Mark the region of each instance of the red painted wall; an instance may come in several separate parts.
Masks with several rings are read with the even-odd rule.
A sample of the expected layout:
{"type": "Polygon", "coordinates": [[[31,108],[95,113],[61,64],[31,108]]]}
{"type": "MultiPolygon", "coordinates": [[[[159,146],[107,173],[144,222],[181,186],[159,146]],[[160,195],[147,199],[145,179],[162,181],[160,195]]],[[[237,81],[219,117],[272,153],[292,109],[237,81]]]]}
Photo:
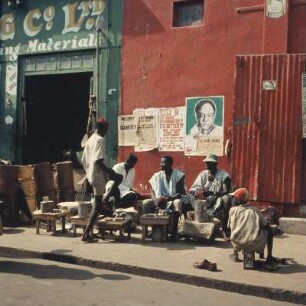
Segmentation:
{"type": "Polygon", "coordinates": [[[296,0],[292,1],[292,5],[290,6],[289,15],[289,25],[288,46],[288,53],[305,53],[306,51],[306,0],[296,0]]]}
{"type": "MultiPolygon", "coordinates": [[[[266,47],[269,36],[274,36],[275,32],[288,27],[287,16],[281,18],[277,22],[282,25],[278,30],[276,25],[271,32],[264,29],[265,21],[263,0],[206,0],[204,7],[204,17],[202,25],[192,27],[172,28],[173,0],[125,0],[124,5],[122,54],[121,99],[121,115],[131,114],[135,108],[185,106],[185,97],[224,95],[224,143],[231,135],[234,92],[235,54],[261,54],[266,47]]],[[[202,156],[186,157],[183,152],[161,152],[155,150],[150,152],[137,153],[139,161],[136,167],[137,175],[137,187],[140,192],[148,191],[147,181],[159,168],[160,156],[167,154],[174,156],[174,166],[186,172],[188,188],[203,168],[202,156]]],[[[305,42],[301,37],[301,29],[298,42],[290,40],[290,45],[292,50],[306,51],[305,42]]],[[[219,167],[230,172],[231,166],[225,156],[220,158],[219,167]]],[[[119,154],[119,160],[123,160],[128,152],[133,151],[133,147],[120,147],[119,154]]],[[[288,45],[281,40],[279,46],[274,46],[273,52],[285,53],[284,46],[288,45]]],[[[290,24],[289,36],[293,35],[295,26],[301,26],[296,21],[290,24]]],[[[302,14],[299,10],[298,18],[303,19],[302,14]]],[[[287,35],[282,35],[283,39],[287,39],[287,35]]]]}

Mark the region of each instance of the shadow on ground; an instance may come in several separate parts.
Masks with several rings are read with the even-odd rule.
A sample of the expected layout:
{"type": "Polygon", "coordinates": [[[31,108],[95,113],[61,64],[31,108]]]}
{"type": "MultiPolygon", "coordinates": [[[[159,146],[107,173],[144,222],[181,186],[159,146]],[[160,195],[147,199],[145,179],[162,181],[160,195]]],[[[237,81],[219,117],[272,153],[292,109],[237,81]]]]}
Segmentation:
{"type": "Polygon", "coordinates": [[[98,277],[108,280],[119,280],[123,281],[131,279],[129,276],[121,274],[95,274],[89,271],[83,269],[62,267],[55,265],[47,265],[32,263],[21,262],[12,260],[5,260],[0,262],[0,269],[1,273],[19,274],[23,275],[30,276],[37,279],[54,279],[81,280],[85,280],[92,279],[98,277]]]}

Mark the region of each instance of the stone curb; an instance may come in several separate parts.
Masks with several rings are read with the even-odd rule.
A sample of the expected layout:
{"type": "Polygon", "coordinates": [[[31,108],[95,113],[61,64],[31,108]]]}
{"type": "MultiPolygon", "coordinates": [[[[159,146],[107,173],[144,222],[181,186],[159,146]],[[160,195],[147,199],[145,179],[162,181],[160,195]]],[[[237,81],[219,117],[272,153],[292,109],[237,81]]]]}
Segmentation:
{"type": "Polygon", "coordinates": [[[0,246],[0,252],[11,255],[30,258],[36,258],[53,261],[89,267],[134,275],[153,278],[196,286],[226,291],[241,294],[264,298],[284,302],[288,302],[297,304],[306,305],[306,293],[290,290],[281,289],[262,286],[251,285],[243,283],[236,283],[225,280],[218,280],[209,278],[171,272],[153,269],[110,262],[92,260],[70,255],[45,252],[41,252],[0,246]]]}

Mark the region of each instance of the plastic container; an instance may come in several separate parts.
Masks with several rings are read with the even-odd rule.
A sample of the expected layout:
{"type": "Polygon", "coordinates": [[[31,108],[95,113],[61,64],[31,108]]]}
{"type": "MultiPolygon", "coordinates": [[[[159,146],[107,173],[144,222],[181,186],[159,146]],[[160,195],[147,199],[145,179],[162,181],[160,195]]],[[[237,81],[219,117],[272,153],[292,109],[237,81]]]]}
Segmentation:
{"type": "Polygon", "coordinates": [[[82,201],[84,202],[79,202],[78,207],[78,214],[79,218],[86,218],[90,215],[92,208],[92,203],[89,201],[82,201]]]}
{"type": "Polygon", "coordinates": [[[40,209],[42,213],[45,213],[52,212],[54,207],[54,202],[51,200],[49,200],[49,197],[45,196],[44,198],[43,196],[43,201],[40,202],[40,209]]]}
{"type": "Polygon", "coordinates": [[[200,223],[204,223],[206,220],[207,219],[206,216],[207,201],[205,200],[196,200],[195,203],[195,213],[194,217],[196,222],[200,223]]]}

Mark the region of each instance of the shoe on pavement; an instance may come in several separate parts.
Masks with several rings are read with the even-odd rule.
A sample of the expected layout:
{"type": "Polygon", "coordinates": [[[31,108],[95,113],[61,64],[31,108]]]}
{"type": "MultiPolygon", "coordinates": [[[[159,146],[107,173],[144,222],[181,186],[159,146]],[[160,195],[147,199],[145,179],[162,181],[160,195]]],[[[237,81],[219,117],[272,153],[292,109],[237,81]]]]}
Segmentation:
{"type": "Polygon", "coordinates": [[[217,265],[216,263],[212,263],[205,259],[201,262],[198,262],[194,263],[194,267],[198,269],[205,269],[209,271],[217,271],[217,265]]]}

